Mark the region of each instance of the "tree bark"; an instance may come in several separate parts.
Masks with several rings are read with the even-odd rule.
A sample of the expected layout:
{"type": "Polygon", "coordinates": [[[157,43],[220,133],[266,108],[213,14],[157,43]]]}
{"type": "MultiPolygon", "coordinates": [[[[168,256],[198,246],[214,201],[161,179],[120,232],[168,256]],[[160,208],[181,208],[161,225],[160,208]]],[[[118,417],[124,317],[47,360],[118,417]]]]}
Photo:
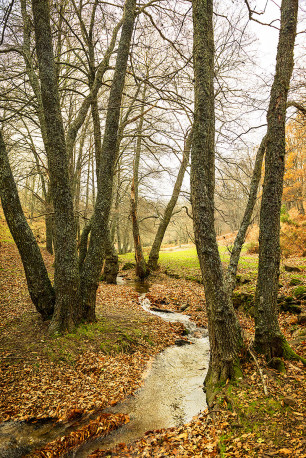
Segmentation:
{"type": "Polygon", "coordinates": [[[52,215],[47,214],[45,218],[46,238],[46,249],[52,256],[53,254],[53,219],[52,215]]]}
{"type": "Polygon", "coordinates": [[[92,220],[90,219],[85,225],[82,231],[79,244],[79,271],[81,271],[83,267],[83,264],[85,260],[87,254],[88,244],[89,235],[91,230],[92,224],[92,220]]]}
{"type": "Polygon", "coordinates": [[[255,321],[255,346],[256,350],[265,354],[269,359],[275,356],[293,357],[294,354],[287,343],[279,327],[277,303],[280,257],[280,216],[285,160],[285,129],[287,97],[293,68],[293,58],[297,19],[298,0],[282,0],[281,11],[281,23],[277,53],[276,70],[270,96],[270,101],[267,116],[268,127],[267,132],[268,137],[266,150],[265,171],[260,217],[259,250],[259,261],[258,278],[255,297],[256,312],[255,321]]]}
{"type": "Polygon", "coordinates": [[[55,237],[56,250],[55,255],[55,275],[54,284],[56,296],[55,309],[51,325],[51,331],[63,331],[70,330],[82,320],[80,296],[78,262],[76,240],[76,232],[71,191],[69,186],[68,161],[57,84],[57,77],[53,55],[49,5],[47,0],[32,0],[37,55],[39,67],[39,74],[41,86],[41,93],[46,127],[48,162],[50,177],[50,184],[54,207],[55,237]]]}
{"type": "Polygon", "coordinates": [[[131,206],[131,215],[134,244],[136,267],[136,275],[141,279],[146,278],[149,272],[147,268],[143,253],[140,235],[140,231],[138,219],[137,214],[138,198],[139,178],[139,170],[141,151],[142,135],[144,119],[144,114],[146,91],[146,82],[143,89],[143,93],[141,103],[140,117],[137,132],[136,148],[133,166],[133,177],[131,187],[131,196],[130,200],[131,206]]]}
{"type": "Polygon", "coordinates": [[[81,285],[83,300],[83,306],[84,318],[91,320],[95,318],[95,307],[96,293],[103,262],[103,254],[105,239],[108,228],[109,215],[111,206],[114,168],[117,155],[117,138],[120,115],[121,104],[130,47],[134,26],[136,6],[136,0],[126,0],[124,9],[122,30],[119,44],[114,74],[109,97],[103,141],[100,162],[100,170],[98,184],[98,190],[94,214],[92,220],[92,225],[90,241],[88,250],[81,274],[81,285]]]}
{"type": "Polygon", "coordinates": [[[228,286],[230,292],[232,292],[235,287],[237,270],[242,247],[246,237],[246,233],[251,221],[252,214],[256,203],[259,183],[260,182],[262,165],[266,147],[267,139],[266,135],[262,140],[257,152],[253,173],[251,181],[249,195],[243,218],[233,246],[227,271],[227,278],[226,278],[228,286]]]}
{"type": "Polygon", "coordinates": [[[24,215],[20,202],[16,185],[13,177],[1,131],[0,132],[0,192],[2,205],[6,219],[12,235],[19,251],[24,268],[29,292],[33,303],[38,311],[44,319],[51,318],[54,310],[55,297],[55,293],[52,286],[37,243],[24,215]]]}
{"type": "Polygon", "coordinates": [[[153,271],[157,269],[158,265],[158,261],[160,248],[166,231],[170,221],[171,217],[179,196],[183,180],[189,161],[190,152],[192,141],[192,129],[186,138],[184,151],[182,161],[180,167],[171,198],[167,205],[162,219],[160,223],[156,234],[154,240],[152,247],[150,251],[148,263],[148,268],[153,271]]]}
{"type": "Polygon", "coordinates": [[[53,208],[52,201],[49,189],[46,192],[46,207],[45,205],[46,211],[45,221],[46,233],[46,247],[47,251],[51,254],[53,254],[53,208]]]}
{"type": "Polygon", "coordinates": [[[110,237],[110,232],[108,232],[108,236],[105,245],[105,258],[103,270],[103,278],[106,283],[111,284],[117,284],[117,277],[119,270],[119,264],[118,255],[115,249],[112,241],[110,237]]]}
{"type": "Polygon", "coordinates": [[[235,314],[231,299],[224,281],[221,261],[218,249],[214,225],[215,147],[214,143],[215,139],[214,90],[213,80],[214,74],[213,2],[214,0],[193,0],[194,45],[193,46],[195,85],[195,112],[191,159],[191,185],[195,240],[204,284],[208,321],[208,326],[211,352],[208,372],[205,381],[207,400],[209,407],[213,404],[218,383],[237,378],[241,374],[238,354],[242,344],[240,326],[235,314]]]}
{"type": "Polygon", "coordinates": [[[137,209],[135,189],[135,181],[133,177],[131,188],[131,200],[130,198],[131,206],[131,212],[132,226],[134,245],[135,256],[136,266],[136,275],[141,279],[147,278],[148,272],[142,250],[142,245],[141,243],[139,227],[137,215],[137,209]]]}

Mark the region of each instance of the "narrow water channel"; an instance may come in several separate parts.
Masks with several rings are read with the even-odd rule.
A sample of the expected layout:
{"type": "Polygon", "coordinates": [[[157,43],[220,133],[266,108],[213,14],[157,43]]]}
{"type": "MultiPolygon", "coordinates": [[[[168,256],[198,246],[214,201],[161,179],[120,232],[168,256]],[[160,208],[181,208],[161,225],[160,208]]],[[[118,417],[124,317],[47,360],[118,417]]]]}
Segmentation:
{"type": "MultiPolygon", "coordinates": [[[[117,406],[113,407],[110,411],[115,413],[119,412],[129,414],[130,422],[104,438],[99,438],[89,441],[67,456],[78,458],[86,457],[92,452],[98,449],[110,449],[119,443],[128,443],[140,438],[144,435],[146,431],[171,427],[185,424],[206,407],[205,396],[203,390],[203,382],[207,371],[209,359],[209,342],[206,330],[198,327],[190,321],[188,316],[178,313],[164,313],[150,310],[150,303],[145,294],[149,288],[149,284],[136,282],[136,289],[140,293],[139,300],[143,309],[169,322],[181,322],[189,332],[188,337],[189,345],[169,347],[157,356],[149,370],[143,386],[136,394],[117,406]]],[[[119,279],[121,285],[123,280],[119,279]]]]}
{"type": "MultiPolygon", "coordinates": [[[[207,371],[209,359],[209,344],[206,330],[198,327],[190,321],[188,316],[178,313],[167,313],[150,310],[150,302],[146,296],[150,286],[149,283],[133,282],[127,282],[119,276],[117,284],[130,284],[139,294],[139,302],[143,309],[169,322],[181,322],[189,332],[188,337],[189,343],[183,346],[173,346],[166,349],[157,356],[148,370],[143,387],[122,403],[110,408],[109,412],[130,414],[130,422],[105,438],[97,438],[89,441],[66,455],[66,457],[86,457],[96,449],[109,449],[122,442],[128,443],[142,437],[146,431],[171,427],[185,424],[206,407],[203,383],[207,371]]],[[[69,432],[74,429],[73,425],[62,425],[51,419],[49,421],[17,422],[10,421],[0,424],[0,458],[19,458],[32,450],[45,444],[69,432]]]]}

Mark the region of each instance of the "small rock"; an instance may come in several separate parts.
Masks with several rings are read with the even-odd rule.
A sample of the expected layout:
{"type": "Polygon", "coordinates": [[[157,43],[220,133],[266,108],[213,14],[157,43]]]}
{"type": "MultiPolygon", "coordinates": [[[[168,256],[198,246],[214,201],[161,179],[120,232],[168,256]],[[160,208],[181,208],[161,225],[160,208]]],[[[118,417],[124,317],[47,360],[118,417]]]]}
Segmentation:
{"type": "Polygon", "coordinates": [[[294,314],[301,314],[302,310],[300,306],[297,304],[295,303],[285,302],[279,304],[281,310],[287,312],[294,314]]]}
{"type": "Polygon", "coordinates": [[[202,333],[200,331],[196,331],[193,333],[193,337],[198,338],[202,338],[202,333]]]}
{"type": "Polygon", "coordinates": [[[190,341],[182,339],[176,339],[175,341],[175,345],[179,346],[190,345],[191,343],[190,341]]]}
{"type": "Polygon", "coordinates": [[[290,272],[301,272],[301,269],[298,267],[294,266],[284,265],[285,271],[290,272]]]}
{"type": "Polygon", "coordinates": [[[180,307],[180,311],[182,311],[182,312],[186,310],[190,305],[187,303],[185,304],[180,307]]]}
{"type": "Polygon", "coordinates": [[[301,324],[306,324],[306,313],[303,313],[299,315],[297,319],[298,323],[301,324]]]}
{"type": "Polygon", "coordinates": [[[292,407],[296,405],[297,403],[295,399],[289,396],[285,397],[283,399],[284,404],[292,407]]]}
{"type": "Polygon", "coordinates": [[[152,307],[149,309],[156,312],[165,313],[174,313],[173,311],[165,309],[163,309],[156,307],[152,306],[154,307],[152,307]]]}
{"type": "Polygon", "coordinates": [[[298,345],[302,342],[306,340],[306,329],[304,329],[303,328],[295,331],[292,336],[293,338],[289,343],[294,346],[298,345]]]}
{"type": "Polygon", "coordinates": [[[301,286],[297,286],[294,290],[293,293],[296,298],[302,299],[306,298],[306,287],[303,285],[299,285],[301,286]]]}

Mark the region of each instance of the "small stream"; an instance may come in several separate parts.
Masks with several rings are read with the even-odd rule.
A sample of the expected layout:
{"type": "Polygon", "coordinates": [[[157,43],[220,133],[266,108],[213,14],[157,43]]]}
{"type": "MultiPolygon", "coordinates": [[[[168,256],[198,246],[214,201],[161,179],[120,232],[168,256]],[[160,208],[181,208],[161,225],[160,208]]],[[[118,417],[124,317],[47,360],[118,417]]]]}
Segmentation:
{"type": "MultiPolygon", "coordinates": [[[[209,358],[209,343],[206,329],[200,328],[190,321],[188,316],[180,313],[170,312],[160,312],[150,310],[151,303],[145,294],[149,291],[149,283],[142,282],[126,281],[119,277],[118,284],[128,284],[134,287],[139,294],[139,302],[144,310],[169,322],[181,322],[189,332],[188,336],[189,344],[181,346],[172,346],[157,355],[148,371],[144,384],[134,395],[109,410],[114,413],[128,413],[131,421],[106,437],[93,439],[82,445],[76,450],[68,454],[68,458],[84,458],[97,449],[110,449],[121,443],[128,443],[140,438],[148,431],[182,425],[188,422],[196,415],[206,408],[206,401],[203,389],[203,382],[208,368],[209,358]]],[[[178,343],[183,343],[179,339],[178,343]]]]}
{"type": "MultiPolygon", "coordinates": [[[[130,422],[104,438],[91,439],[65,456],[79,458],[87,456],[97,449],[109,449],[122,442],[128,443],[140,438],[149,430],[167,428],[185,424],[206,407],[205,395],[202,388],[209,361],[209,343],[206,329],[198,328],[194,323],[190,322],[189,317],[180,313],[154,311],[150,310],[150,302],[146,295],[150,286],[148,282],[126,281],[123,277],[118,277],[118,284],[126,284],[132,286],[139,294],[139,302],[144,310],[169,322],[181,322],[189,332],[187,345],[183,345],[183,341],[179,339],[176,346],[169,347],[157,356],[148,370],[143,387],[123,402],[107,410],[108,412],[129,414],[130,422]]],[[[74,429],[72,425],[62,425],[51,420],[43,422],[15,422],[11,421],[0,424],[0,458],[19,458],[33,449],[41,446],[74,429]]]]}

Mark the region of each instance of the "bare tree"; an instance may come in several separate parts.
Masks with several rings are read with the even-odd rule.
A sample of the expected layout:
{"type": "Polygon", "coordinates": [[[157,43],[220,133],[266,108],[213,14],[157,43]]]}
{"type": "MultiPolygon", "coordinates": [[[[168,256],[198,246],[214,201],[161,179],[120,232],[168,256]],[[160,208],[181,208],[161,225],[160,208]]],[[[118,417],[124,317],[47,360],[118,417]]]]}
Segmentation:
{"type": "Polygon", "coordinates": [[[195,112],[191,158],[191,184],[195,239],[203,280],[206,300],[210,345],[211,350],[209,367],[205,382],[208,405],[212,405],[218,383],[234,379],[241,375],[239,359],[239,351],[242,345],[240,326],[235,314],[230,295],[227,290],[223,275],[222,266],[218,249],[214,225],[215,142],[214,89],[214,47],[213,24],[213,0],[193,0],[194,46],[195,102],[195,112]]]}
{"type": "Polygon", "coordinates": [[[1,130],[0,131],[0,191],[1,201],[5,216],[9,227],[22,259],[29,292],[33,303],[38,311],[44,319],[49,319],[52,315],[54,311],[55,293],[52,286],[37,243],[24,215],[20,202],[17,189],[10,166],[1,130]]]}
{"type": "Polygon", "coordinates": [[[267,116],[268,124],[264,182],[260,216],[259,255],[258,277],[255,298],[256,313],[255,320],[255,348],[266,355],[268,359],[277,356],[283,356],[289,359],[301,359],[289,346],[279,327],[277,303],[280,257],[280,217],[285,161],[285,129],[287,98],[293,67],[293,56],[296,31],[298,7],[298,0],[282,0],[281,9],[281,23],[277,53],[275,76],[271,90],[270,101],[267,116]]]}

